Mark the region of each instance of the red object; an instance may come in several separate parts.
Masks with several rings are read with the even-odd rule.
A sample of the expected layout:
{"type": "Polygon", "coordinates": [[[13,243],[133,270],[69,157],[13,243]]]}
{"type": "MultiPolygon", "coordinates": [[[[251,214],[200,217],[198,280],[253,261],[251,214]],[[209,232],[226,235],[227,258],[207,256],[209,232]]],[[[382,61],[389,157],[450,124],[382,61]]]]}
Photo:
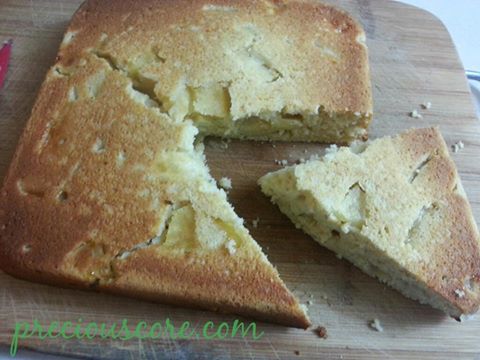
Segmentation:
{"type": "Polygon", "coordinates": [[[3,85],[4,79],[5,79],[8,68],[11,52],[12,44],[12,40],[8,40],[10,41],[5,42],[1,48],[0,51],[0,89],[3,85]]]}

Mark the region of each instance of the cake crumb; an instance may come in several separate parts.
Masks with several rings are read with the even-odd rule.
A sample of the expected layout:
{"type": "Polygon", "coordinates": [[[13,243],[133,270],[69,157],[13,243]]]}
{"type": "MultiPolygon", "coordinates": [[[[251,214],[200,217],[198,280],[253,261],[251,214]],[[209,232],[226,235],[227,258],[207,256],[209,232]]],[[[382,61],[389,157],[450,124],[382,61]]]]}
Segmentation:
{"type": "MultiPolygon", "coordinates": [[[[325,151],[324,159],[328,161],[332,160],[339,149],[337,145],[335,144],[333,144],[326,148],[325,151]]],[[[318,154],[316,154],[311,156],[310,160],[314,160],[318,159],[318,154]],[[317,156],[317,158],[314,157],[317,156]]]]}
{"type": "Polygon", "coordinates": [[[345,223],[341,225],[341,230],[344,234],[348,234],[350,231],[350,225],[347,223],[345,223]]]}
{"type": "Polygon", "coordinates": [[[225,245],[230,255],[234,255],[235,254],[237,249],[236,248],[236,244],[234,240],[228,240],[225,245]]]}
{"type": "Polygon", "coordinates": [[[430,102],[425,102],[421,104],[421,105],[423,109],[427,109],[427,110],[431,109],[432,105],[432,103],[430,102]]]}
{"type": "Polygon", "coordinates": [[[257,228],[260,220],[258,217],[256,219],[252,220],[252,224],[253,228],[257,228]]]}
{"type": "Polygon", "coordinates": [[[308,300],[307,303],[307,305],[312,305],[313,303],[313,301],[312,300],[308,300]]]}
{"type": "Polygon", "coordinates": [[[383,327],[380,322],[379,319],[375,318],[369,324],[370,327],[375,330],[379,332],[383,332],[384,331],[383,327]]]}
{"type": "Polygon", "coordinates": [[[331,154],[331,153],[333,154],[337,152],[339,151],[337,150],[339,150],[337,145],[335,144],[331,144],[330,146],[325,149],[325,153],[327,154],[331,154]]]}
{"type": "Polygon", "coordinates": [[[318,337],[325,339],[329,338],[328,337],[327,333],[327,329],[326,328],[322,326],[318,326],[314,331],[318,337]]]}
{"type": "Polygon", "coordinates": [[[294,354],[298,356],[299,354],[300,356],[300,351],[299,350],[295,350],[294,353],[294,354]]]}
{"type": "Polygon", "coordinates": [[[232,188],[232,186],[231,179],[226,177],[222,177],[219,181],[219,186],[224,189],[227,190],[231,190],[232,188]]]}
{"type": "Polygon", "coordinates": [[[275,163],[278,165],[284,166],[288,165],[288,161],[285,159],[281,160],[275,160],[275,163]]]}
{"type": "Polygon", "coordinates": [[[464,298],[465,296],[465,291],[464,291],[460,289],[456,289],[455,292],[456,297],[460,298],[464,298]]]}
{"type": "Polygon", "coordinates": [[[421,119],[424,117],[415,109],[411,111],[410,116],[413,118],[421,119]]]}
{"type": "Polygon", "coordinates": [[[452,146],[452,150],[454,153],[458,153],[457,152],[465,147],[464,143],[461,141],[459,141],[453,145],[452,146]]]}

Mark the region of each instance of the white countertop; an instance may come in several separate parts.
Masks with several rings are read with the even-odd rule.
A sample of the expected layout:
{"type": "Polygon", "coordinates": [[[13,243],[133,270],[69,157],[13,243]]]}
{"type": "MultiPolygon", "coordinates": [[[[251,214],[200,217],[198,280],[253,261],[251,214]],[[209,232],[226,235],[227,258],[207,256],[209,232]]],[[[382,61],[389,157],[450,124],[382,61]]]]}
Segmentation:
{"type": "MultiPolygon", "coordinates": [[[[429,11],[440,19],[445,25],[449,31],[457,48],[465,69],[470,70],[480,71],[480,0],[399,0],[399,1],[413,5],[429,11]]],[[[477,108],[477,113],[480,118],[480,82],[476,81],[469,81],[471,89],[477,108]]]]}

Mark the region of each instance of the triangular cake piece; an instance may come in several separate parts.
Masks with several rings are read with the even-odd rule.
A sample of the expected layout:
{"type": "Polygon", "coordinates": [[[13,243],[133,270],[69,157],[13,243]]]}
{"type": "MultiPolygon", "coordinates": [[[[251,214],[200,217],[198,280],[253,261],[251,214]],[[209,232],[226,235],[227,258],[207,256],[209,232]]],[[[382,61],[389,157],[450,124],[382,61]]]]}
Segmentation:
{"type": "Polygon", "coordinates": [[[195,136],[198,131],[190,121],[175,122],[161,112],[153,101],[132,87],[132,81],[119,71],[113,70],[107,62],[93,55],[86,55],[80,65],[66,73],[53,69],[49,72],[8,174],[1,194],[0,209],[1,232],[0,243],[0,263],[3,270],[17,277],[54,284],[96,289],[159,301],[236,313],[302,328],[310,325],[307,316],[295,297],[289,292],[277,273],[227,201],[225,191],[218,189],[205,164],[201,146],[195,146],[195,136]]]}
{"type": "Polygon", "coordinates": [[[266,175],[259,180],[262,189],[296,225],[310,235],[321,244],[347,259],[367,273],[390,285],[409,297],[431,305],[456,318],[477,311],[480,301],[480,239],[473,215],[455,167],[442,136],[437,128],[408,130],[398,136],[381,138],[368,144],[356,143],[350,147],[332,148],[323,158],[283,169],[266,175]]]}

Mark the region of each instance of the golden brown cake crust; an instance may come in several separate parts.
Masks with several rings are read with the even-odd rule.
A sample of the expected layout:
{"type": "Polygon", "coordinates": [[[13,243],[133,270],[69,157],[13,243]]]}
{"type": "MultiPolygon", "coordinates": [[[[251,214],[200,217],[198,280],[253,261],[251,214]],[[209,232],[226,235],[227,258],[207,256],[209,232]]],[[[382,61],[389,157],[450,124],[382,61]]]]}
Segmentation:
{"type": "Polygon", "coordinates": [[[408,131],[398,138],[401,148],[410,155],[416,165],[425,160],[425,155],[429,160],[422,169],[421,175],[414,180],[429,188],[437,202],[434,205],[440,221],[433,222],[430,231],[432,237],[441,237],[444,241],[429,248],[431,255],[429,262],[418,270],[422,277],[426,275],[428,279],[428,285],[433,292],[437,293],[457,308],[459,314],[470,314],[478,311],[480,304],[480,238],[477,226],[457,172],[455,164],[449,154],[448,148],[438,128],[430,128],[408,131]]]}

